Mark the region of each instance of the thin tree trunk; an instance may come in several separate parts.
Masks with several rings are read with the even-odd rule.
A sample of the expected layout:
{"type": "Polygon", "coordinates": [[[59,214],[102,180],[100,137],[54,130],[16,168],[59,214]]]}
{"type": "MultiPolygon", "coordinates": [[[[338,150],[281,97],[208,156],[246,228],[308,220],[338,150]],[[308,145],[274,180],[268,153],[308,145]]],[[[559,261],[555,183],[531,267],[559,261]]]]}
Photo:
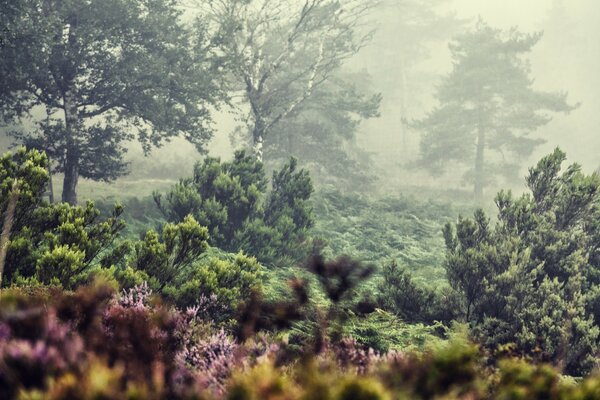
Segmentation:
{"type": "Polygon", "coordinates": [[[18,180],[15,180],[8,198],[7,208],[4,217],[2,232],[0,234],[0,288],[2,285],[2,280],[4,272],[6,256],[8,250],[9,242],[15,215],[17,202],[19,195],[19,189],[18,180]]]}
{"type": "Polygon", "coordinates": [[[263,160],[264,133],[262,127],[262,123],[258,120],[257,120],[254,127],[253,132],[253,149],[255,156],[258,161],[262,162],[263,160]]]}
{"type": "Polygon", "coordinates": [[[79,175],[79,149],[77,143],[77,137],[79,124],[75,102],[72,99],[70,91],[67,91],[63,97],[64,105],[65,122],[67,137],[66,154],[64,168],[64,176],[62,197],[62,201],[73,205],[77,204],[77,196],[76,191],[79,175]]]}

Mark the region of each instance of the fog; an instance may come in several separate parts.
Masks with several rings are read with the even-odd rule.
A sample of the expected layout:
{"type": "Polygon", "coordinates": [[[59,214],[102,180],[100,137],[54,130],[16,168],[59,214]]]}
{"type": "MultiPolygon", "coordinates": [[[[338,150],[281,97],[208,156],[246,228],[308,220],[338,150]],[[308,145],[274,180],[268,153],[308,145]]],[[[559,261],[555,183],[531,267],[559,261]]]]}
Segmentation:
{"type": "MultiPolygon", "coordinates": [[[[600,145],[597,128],[600,123],[600,96],[598,71],[600,67],[600,47],[597,42],[600,35],[600,8],[595,1],[560,1],[540,0],[524,2],[516,0],[502,1],[489,0],[483,1],[463,0],[448,3],[438,9],[456,12],[456,17],[467,21],[467,28],[479,17],[495,27],[506,29],[517,27],[520,31],[529,32],[541,31],[545,34],[531,52],[532,75],[535,79],[535,86],[547,90],[568,90],[569,101],[580,104],[579,108],[566,115],[556,114],[550,123],[536,132],[535,136],[546,139],[546,143],[538,147],[525,165],[530,164],[557,146],[565,150],[570,160],[579,162],[588,170],[596,169],[600,163],[598,156],[600,145]]],[[[396,165],[394,172],[410,183],[423,183],[428,177],[405,170],[400,166],[402,159],[415,157],[418,152],[419,136],[413,133],[406,144],[408,151],[402,151],[404,144],[400,132],[397,100],[401,94],[397,94],[398,86],[392,87],[381,85],[378,89],[382,91],[384,98],[381,118],[367,122],[363,125],[359,139],[361,145],[383,158],[387,166],[396,165]]],[[[414,66],[412,81],[408,84],[419,89],[409,93],[408,118],[419,117],[433,105],[432,94],[442,75],[448,73],[451,68],[447,39],[428,43],[429,57],[414,66]]],[[[378,27],[378,32],[373,41],[373,48],[388,40],[390,35],[399,34],[396,21],[399,16],[379,20],[385,25],[378,27]]],[[[373,52],[356,60],[356,65],[374,73],[374,81],[378,82],[377,69],[381,62],[373,52]]],[[[400,75],[394,75],[385,82],[401,81],[400,75]]],[[[393,54],[393,49],[387,48],[388,54],[393,54]]],[[[393,69],[385,72],[393,74],[393,69]]]]}
{"type": "MultiPolygon", "coordinates": [[[[427,173],[409,166],[419,157],[422,133],[408,127],[411,121],[422,118],[436,105],[435,94],[436,88],[452,69],[451,56],[448,45],[452,37],[473,28],[479,19],[493,27],[505,30],[515,27],[522,33],[543,32],[543,37],[525,57],[531,61],[531,77],[535,80],[534,88],[545,91],[567,91],[569,104],[579,106],[569,114],[551,113],[552,121],[533,132],[531,137],[545,139],[521,164],[521,177],[528,166],[557,146],[566,152],[570,161],[581,163],[586,171],[592,171],[599,167],[600,141],[597,128],[600,124],[600,45],[600,8],[595,0],[562,1],[558,0],[507,0],[403,1],[385,0],[370,12],[365,30],[375,28],[372,40],[356,55],[344,62],[340,69],[346,73],[369,74],[363,83],[371,93],[381,93],[380,117],[362,120],[352,141],[356,147],[370,153],[372,173],[389,182],[385,189],[400,192],[406,187],[421,186],[439,186],[469,188],[460,175],[450,169],[441,177],[433,178],[427,173]]],[[[155,166],[166,163],[172,179],[188,174],[194,162],[202,158],[184,139],[175,139],[161,148],[153,150],[149,159],[144,159],[139,144],[131,143],[127,156],[132,174],[118,179],[127,181],[147,172],[149,165],[155,166]]],[[[214,136],[207,148],[209,155],[230,158],[235,148],[231,141],[231,133],[241,124],[227,106],[213,113],[214,136]]],[[[520,187],[520,180],[494,182],[490,192],[503,185],[520,187]]],[[[185,12],[189,18],[198,11],[196,7],[185,12]]]]}
{"type": "MultiPolygon", "coordinates": [[[[376,166],[399,186],[407,185],[439,185],[439,181],[432,181],[428,175],[405,167],[407,162],[418,156],[420,138],[418,132],[409,132],[403,139],[401,123],[400,102],[403,95],[407,98],[407,118],[418,118],[434,105],[433,93],[442,76],[450,71],[451,65],[448,43],[452,34],[471,28],[479,17],[495,28],[508,29],[515,27],[523,32],[543,31],[543,36],[530,55],[535,88],[552,91],[567,91],[570,103],[580,103],[579,107],[568,115],[556,114],[550,123],[537,131],[533,136],[545,139],[545,143],[539,146],[523,165],[521,176],[528,166],[557,146],[566,152],[570,161],[581,163],[588,172],[599,167],[600,140],[597,128],[600,124],[600,78],[598,72],[600,68],[600,8],[595,0],[562,1],[558,0],[533,0],[525,3],[518,0],[459,0],[443,2],[433,9],[442,16],[453,14],[465,24],[461,27],[450,28],[439,27],[440,32],[422,32],[435,38],[425,42],[426,55],[408,70],[407,94],[402,93],[402,76],[396,64],[403,56],[401,47],[393,44],[403,41],[402,10],[385,1],[371,16],[376,32],[371,43],[347,64],[351,69],[370,73],[374,89],[384,94],[380,118],[362,122],[357,139],[359,146],[372,153],[376,166]]],[[[235,123],[224,114],[217,120],[218,132],[211,145],[211,152],[227,157],[232,151],[228,135],[235,123]]],[[[461,184],[459,178],[451,184],[461,184]]]]}

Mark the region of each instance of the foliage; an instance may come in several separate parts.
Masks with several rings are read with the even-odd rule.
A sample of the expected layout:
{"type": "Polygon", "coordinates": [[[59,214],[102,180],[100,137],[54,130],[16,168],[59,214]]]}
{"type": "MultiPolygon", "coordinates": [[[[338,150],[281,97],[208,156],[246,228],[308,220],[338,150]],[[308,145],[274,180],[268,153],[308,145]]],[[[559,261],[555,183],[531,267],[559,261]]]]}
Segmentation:
{"type": "Polygon", "coordinates": [[[262,267],[254,258],[248,257],[240,253],[232,260],[227,260],[211,257],[197,261],[189,269],[187,273],[180,274],[164,290],[165,297],[173,300],[174,304],[182,308],[196,305],[202,296],[214,296],[215,300],[211,306],[212,310],[217,312],[211,312],[212,319],[216,322],[227,322],[234,317],[238,309],[254,294],[262,291],[261,277],[262,273],[262,267]]]}
{"type": "Polygon", "coordinates": [[[562,400],[596,398],[600,392],[600,383],[596,375],[577,381],[565,379],[551,366],[530,364],[523,360],[506,358],[494,369],[485,368],[479,349],[459,334],[449,342],[430,347],[418,352],[392,352],[380,354],[360,348],[354,340],[348,338],[318,354],[302,359],[285,360],[285,344],[260,335],[245,343],[239,343],[222,330],[212,328],[210,322],[201,318],[196,310],[181,311],[160,305],[146,287],[138,287],[118,295],[101,283],[71,292],[48,288],[8,289],[0,295],[0,395],[4,398],[84,399],[95,398],[198,399],[322,399],[327,400],[360,399],[533,399],[562,400]]]}
{"type": "MultiPolygon", "coordinates": [[[[450,341],[430,344],[416,351],[407,349],[379,352],[361,346],[354,338],[344,337],[300,358],[289,353],[286,343],[264,335],[250,336],[246,342],[238,342],[221,329],[215,329],[204,309],[189,307],[186,311],[165,307],[145,284],[117,295],[110,287],[98,282],[91,286],[81,287],[75,292],[67,292],[57,288],[35,287],[5,289],[0,295],[0,395],[4,398],[86,399],[91,398],[204,399],[295,399],[318,398],[328,400],[351,399],[427,399],[436,398],[459,399],[571,399],[596,398],[600,393],[598,377],[594,375],[579,381],[564,379],[552,366],[531,364],[522,359],[503,358],[496,367],[486,367],[487,359],[459,330],[452,333],[450,341]]],[[[341,263],[331,263],[327,270],[341,263]]]]}
{"type": "Polygon", "coordinates": [[[24,280],[30,280],[72,288],[85,281],[89,275],[101,266],[101,259],[111,251],[112,244],[123,228],[123,224],[119,217],[122,210],[120,206],[116,206],[107,218],[101,219],[99,210],[89,201],[85,207],[66,204],[46,204],[41,195],[45,190],[48,177],[46,166],[48,161],[43,155],[35,150],[28,151],[21,149],[14,155],[8,153],[0,159],[0,173],[3,189],[0,195],[0,204],[5,207],[8,192],[5,186],[18,179],[21,190],[17,206],[17,213],[7,255],[5,273],[7,285],[24,280]]]}
{"type": "Polygon", "coordinates": [[[2,27],[10,32],[0,50],[0,116],[6,122],[20,122],[30,117],[29,112],[40,105],[43,116],[33,121],[40,126],[34,134],[18,132],[16,137],[47,152],[54,163],[54,171],[64,172],[63,201],[76,202],[75,190],[79,176],[91,179],[111,181],[126,172],[124,143],[136,136],[146,151],[175,136],[182,136],[202,149],[211,135],[209,107],[215,104],[221,96],[216,74],[211,73],[216,61],[211,55],[212,43],[202,23],[196,23],[193,30],[183,24],[177,1],[125,0],[62,1],[57,3],[51,0],[2,0],[0,9],[11,11],[2,13],[2,27]]]}
{"type": "Polygon", "coordinates": [[[389,196],[377,199],[331,190],[322,190],[317,192],[313,200],[315,216],[315,226],[311,232],[313,236],[322,240],[322,254],[330,258],[338,254],[345,254],[360,260],[377,265],[386,264],[393,260],[410,271],[419,283],[433,287],[440,287],[447,284],[442,267],[444,255],[444,244],[439,234],[445,222],[453,219],[460,208],[447,203],[430,200],[424,201],[412,196],[393,197],[389,196]]]}
{"type": "Polygon", "coordinates": [[[573,164],[560,173],[565,154],[557,148],[553,153],[545,157],[530,171],[526,181],[530,192],[515,199],[510,192],[500,192],[496,198],[498,210],[498,224],[492,228],[483,211],[477,211],[472,219],[459,219],[455,227],[448,224],[444,231],[448,251],[445,265],[450,284],[464,299],[463,317],[473,325],[473,333],[491,350],[511,344],[516,352],[539,360],[553,362],[570,374],[585,374],[594,367],[600,331],[591,312],[598,283],[596,269],[590,262],[589,246],[593,245],[595,210],[599,201],[600,179],[596,174],[585,175],[578,164],[573,164]]]}
{"type": "Polygon", "coordinates": [[[272,190],[266,195],[267,179],[261,162],[241,151],[237,151],[232,162],[222,162],[217,158],[206,158],[203,163],[195,165],[193,178],[183,179],[164,196],[155,192],[155,202],[169,221],[180,221],[188,215],[193,215],[201,224],[209,228],[211,244],[228,251],[235,252],[242,250],[256,257],[263,262],[273,262],[287,256],[295,260],[304,257],[303,244],[307,231],[313,224],[312,210],[308,202],[313,191],[312,184],[308,173],[304,170],[298,170],[297,161],[293,159],[273,174],[272,190]]]}
{"type": "Polygon", "coordinates": [[[230,91],[243,94],[241,104],[236,108],[245,124],[246,134],[250,135],[256,156],[262,161],[264,140],[275,132],[276,126],[299,111],[299,107],[305,104],[343,63],[357,53],[370,37],[370,32],[364,33],[360,26],[372,4],[353,0],[342,3],[330,0],[317,0],[294,4],[281,0],[254,1],[238,0],[204,3],[203,9],[208,20],[213,21],[219,42],[219,49],[225,54],[230,91]]]}
{"type": "Polygon", "coordinates": [[[424,133],[421,143],[421,153],[418,165],[435,174],[442,174],[444,166],[450,162],[470,165],[464,178],[473,183],[475,195],[481,200],[483,188],[491,183],[494,176],[502,173],[515,174],[520,166],[519,162],[544,141],[528,136],[551,120],[547,112],[567,112],[575,108],[566,103],[566,93],[548,93],[534,90],[528,61],[524,57],[541,38],[541,34],[523,34],[514,29],[505,32],[492,28],[480,20],[474,30],[456,37],[450,45],[454,68],[443,80],[436,93],[439,105],[421,120],[413,122],[413,126],[424,133]],[[486,153],[489,149],[501,156],[491,159],[486,153]]]}
{"type": "Polygon", "coordinates": [[[433,289],[429,287],[415,282],[412,274],[404,268],[399,267],[397,262],[393,261],[383,266],[382,278],[377,287],[377,304],[384,309],[394,312],[404,321],[411,323],[426,323],[431,324],[438,320],[447,324],[456,319],[457,315],[455,308],[460,305],[462,299],[446,288],[433,289]]]}
{"type": "Polygon", "coordinates": [[[153,278],[153,282],[159,287],[163,288],[174,281],[181,271],[190,266],[207,248],[208,230],[197,223],[193,217],[188,216],[180,224],[166,224],[160,234],[152,230],[148,231],[143,239],[133,244],[133,255],[129,263],[135,270],[143,271],[153,278]]]}

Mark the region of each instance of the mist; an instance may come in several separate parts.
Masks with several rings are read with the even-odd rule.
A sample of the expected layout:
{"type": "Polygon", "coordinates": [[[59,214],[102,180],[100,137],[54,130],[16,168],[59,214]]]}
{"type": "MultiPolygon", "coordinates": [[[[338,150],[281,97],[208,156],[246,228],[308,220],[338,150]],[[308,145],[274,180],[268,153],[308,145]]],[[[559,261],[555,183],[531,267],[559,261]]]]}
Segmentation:
{"type": "Polygon", "coordinates": [[[561,400],[600,397],[600,5],[595,0],[0,0],[0,398],[68,399],[110,398],[193,399],[490,399],[523,398],[561,400]]]}

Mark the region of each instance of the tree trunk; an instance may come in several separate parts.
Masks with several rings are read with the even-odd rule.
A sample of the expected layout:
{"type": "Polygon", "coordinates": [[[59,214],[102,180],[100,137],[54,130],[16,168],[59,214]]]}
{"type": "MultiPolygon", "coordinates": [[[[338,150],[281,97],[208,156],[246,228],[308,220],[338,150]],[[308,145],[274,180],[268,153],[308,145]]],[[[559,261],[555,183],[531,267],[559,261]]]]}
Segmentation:
{"type": "Polygon", "coordinates": [[[474,193],[475,199],[478,204],[481,203],[483,196],[483,191],[485,183],[484,156],[485,144],[485,135],[484,128],[480,122],[478,126],[478,131],[476,149],[475,165],[474,170],[474,193]]]}
{"type": "Polygon", "coordinates": [[[52,179],[53,179],[51,170],[50,165],[48,169],[49,174],[48,191],[48,199],[50,204],[52,204],[55,202],[54,195],[54,188],[52,179]]]}
{"type": "Polygon", "coordinates": [[[52,171],[51,161],[49,157],[48,158],[48,164],[47,168],[48,176],[48,199],[50,204],[54,204],[54,191],[52,171]]]}
{"type": "Polygon", "coordinates": [[[76,188],[79,176],[79,160],[76,148],[71,147],[67,147],[67,151],[64,169],[64,176],[62,196],[62,201],[73,205],[77,205],[77,199],[76,188]]]}
{"type": "Polygon", "coordinates": [[[264,137],[264,133],[263,124],[258,120],[257,120],[254,127],[253,132],[253,149],[255,156],[258,161],[263,162],[263,153],[264,137]]]}
{"type": "Polygon", "coordinates": [[[77,143],[77,138],[79,123],[76,105],[71,96],[70,91],[67,91],[63,98],[64,104],[65,124],[67,137],[66,144],[66,154],[64,166],[64,176],[62,197],[62,201],[73,205],[77,204],[77,196],[76,191],[79,175],[79,147],[77,143]]]}

